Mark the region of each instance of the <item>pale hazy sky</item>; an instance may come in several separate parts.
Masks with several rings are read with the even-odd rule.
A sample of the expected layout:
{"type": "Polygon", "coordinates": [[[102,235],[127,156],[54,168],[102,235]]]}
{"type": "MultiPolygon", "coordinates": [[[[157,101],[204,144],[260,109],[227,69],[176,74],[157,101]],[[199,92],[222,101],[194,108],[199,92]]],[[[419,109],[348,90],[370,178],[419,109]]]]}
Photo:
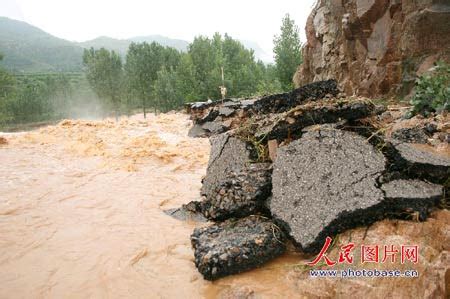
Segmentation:
{"type": "Polygon", "coordinates": [[[160,34],[172,38],[177,38],[192,41],[193,37],[200,34],[210,36],[215,32],[228,33],[235,38],[257,42],[266,53],[272,56],[272,42],[274,34],[278,34],[282,17],[288,12],[300,28],[302,42],[305,41],[304,29],[307,17],[311,10],[315,0],[279,0],[275,1],[231,0],[218,1],[214,0],[166,0],[162,1],[128,0],[123,1],[109,0],[0,0],[0,15],[24,21],[40,28],[49,33],[58,37],[74,41],[83,41],[103,35],[118,38],[125,38],[142,35],[160,34]]]}

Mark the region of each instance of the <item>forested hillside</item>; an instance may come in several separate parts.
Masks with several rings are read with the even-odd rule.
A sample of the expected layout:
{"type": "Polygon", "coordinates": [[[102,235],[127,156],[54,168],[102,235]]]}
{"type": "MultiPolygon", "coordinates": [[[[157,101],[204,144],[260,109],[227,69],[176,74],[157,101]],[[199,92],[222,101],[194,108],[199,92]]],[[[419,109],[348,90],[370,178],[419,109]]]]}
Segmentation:
{"type": "Polygon", "coordinates": [[[4,59],[1,64],[8,70],[16,72],[54,72],[81,71],[82,65],[82,58],[83,48],[73,43],[53,36],[45,32],[38,28],[23,22],[14,20],[4,17],[0,17],[0,53],[4,54],[4,59]]]}
{"type": "MultiPolygon", "coordinates": [[[[0,16],[0,53],[4,54],[4,59],[0,63],[5,69],[17,73],[36,73],[59,72],[78,72],[82,70],[82,59],[83,49],[88,49],[92,47],[97,49],[102,48],[115,51],[124,59],[131,42],[140,43],[145,42],[150,43],[155,42],[163,46],[167,46],[182,52],[188,51],[189,42],[184,40],[170,38],[160,35],[137,36],[127,39],[117,39],[105,36],[101,36],[94,39],[83,42],[73,42],[55,37],[32,25],[19,21],[0,16]]],[[[245,47],[254,50],[256,58],[265,61],[270,60],[265,52],[255,42],[249,41],[240,41],[245,47]]]]}

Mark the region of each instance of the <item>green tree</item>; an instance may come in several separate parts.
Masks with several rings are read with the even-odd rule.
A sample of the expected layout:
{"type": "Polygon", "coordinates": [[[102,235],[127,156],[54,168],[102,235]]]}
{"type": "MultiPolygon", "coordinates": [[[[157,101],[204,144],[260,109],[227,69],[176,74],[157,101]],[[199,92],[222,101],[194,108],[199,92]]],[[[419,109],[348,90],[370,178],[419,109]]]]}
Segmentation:
{"type": "Polygon", "coordinates": [[[180,91],[177,87],[179,80],[176,72],[172,69],[168,69],[164,66],[158,73],[158,77],[155,83],[155,97],[159,99],[160,106],[159,108],[162,112],[166,112],[175,109],[179,107],[183,104],[183,97],[180,91]]]}
{"type": "Polygon", "coordinates": [[[175,49],[168,47],[164,47],[153,41],[151,44],[145,43],[132,43],[129,48],[127,54],[125,68],[127,78],[130,89],[134,93],[133,96],[141,99],[144,116],[146,118],[146,110],[148,102],[153,107],[156,112],[159,107],[158,99],[154,95],[154,84],[158,77],[158,73],[162,68],[164,66],[170,69],[174,69],[179,65],[181,54],[175,49]]]}
{"type": "MultiPolygon", "coordinates": [[[[16,81],[13,76],[12,76],[7,72],[0,67],[0,124],[10,123],[14,119],[14,115],[12,111],[11,106],[14,100],[15,96],[16,85],[16,81]]],[[[0,52],[0,62],[3,58],[3,56],[0,52]]]]}
{"type": "Polygon", "coordinates": [[[189,50],[188,52],[191,58],[193,65],[195,84],[194,88],[197,89],[198,94],[202,99],[213,98],[219,98],[220,94],[218,88],[221,84],[220,55],[220,50],[218,47],[221,43],[217,43],[217,35],[213,47],[213,41],[206,37],[200,36],[195,38],[193,42],[189,46],[189,50]]]}
{"type": "Polygon", "coordinates": [[[43,79],[39,80],[36,80],[32,78],[26,78],[22,83],[19,91],[18,96],[14,104],[14,110],[16,118],[19,122],[33,122],[40,121],[44,119],[48,119],[52,114],[48,96],[48,89],[46,84],[43,79]]]}
{"type": "Polygon", "coordinates": [[[228,91],[228,95],[233,97],[244,96],[249,96],[255,93],[257,89],[257,82],[261,76],[258,72],[258,68],[254,56],[253,50],[248,50],[238,41],[225,34],[223,41],[222,51],[223,53],[223,64],[226,75],[225,77],[226,81],[225,84],[228,91]]]}
{"type": "Polygon", "coordinates": [[[188,53],[184,53],[181,57],[180,63],[176,70],[177,74],[177,89],[184,98],[186,102],[192,102],[201,99],[201,95],[199,94],[199,90],[196,88],[198,84],[195,77],[195,71],[193,62],[191,57],[188,53]]]}
{"type": "Polygon", "coordinates": [[[100,98],[110,102],[108,104],[112,105],[117,120],[118,117],[119,109],[123,84],[123,71],[121,57],[113,51],[109,51],[103,48],[96,50],[92,48],[88,50],[85,48],[83,56],[83,63],[86,68],[86,75],[89,83],[99,98],[100,98]]]}
{"type": "Polygon", "coordinates": [[[255,61],[253,50],[246,49],[239,41],[235,40],[226,34],[223,37],[217,32],[212,39],[205,37],[196,37],[189,47],[188,55],[190,56],[192,62],[194,81],[193,85],[197,91],[197,100],[203,98],[220,98],[220,93],[219,88],[222,84],[221,68],[224,68],[225,85],[228,91],[227,95],[232,97],[245,96],[249,96],[257,91],[258,82],[263,76],[255,61]]]}
{"type": "Polygon", "coordinates": [[[267,66],[260,61],[256,63],[253,50],[248,50],[238,41],[225,34],[224,37],[217,32],[212,38],[197,36],[189,46],[187,53],[181,53],[172,48],[163,47],[155,43],[150,44],[144,43],[130,45],[125,66],[127,93],[127,101],[132,102],[131,98],[140,99],[145,115],[147,107],[154,107],[155,111],[167,111],[181,106],[183,102],[209,99],[216,99],[221,97],[219,87],[224,83],[227,88],[228,96],[233,97],[251,96],[256,93],[266,93],[281,90],[280,83],[277,77],[276,69],[272,66],[267,66]],[[224,71],[224,82],[222,82],[222,67],[224,71]]]}
{"type": "Polygon", "coordinates": [[[150,99],[151,95],[151,84],[152,78],[150,70],[150,58],[148,54],[149,50],[149,45],[146,43],[132,43],[129,47],[126,57],[125,69],[127,84],[132,97],[138,97],[142,102],[142,107],[145,119],[146,117],[146,113],[147,103],[150,99]]]}
{"type": "Polygon", "coordinates": [[[257,64],[258,68],[258,73],[260,77],[257,83],[258,84],[257,89],[257,93],[264,95],[278,93],[282,92],[282,87],[277,75],[277,71],[276,67],[272,64],[265,65],[263,62],[259,61],[257,64]]]}
{"type": "Polygon", "coordinates": [[[302,63],[301,48],[301,44],[299,36],[299,30],[292,19],[291,21],[289,14],[286,14],[282,21],[281,34],[274,37],[274,49],[275,59],[278,77],[284,90],[288,90],[292,88],[293,84],[292,83],[293,76],[298,66],[302,63]]]}

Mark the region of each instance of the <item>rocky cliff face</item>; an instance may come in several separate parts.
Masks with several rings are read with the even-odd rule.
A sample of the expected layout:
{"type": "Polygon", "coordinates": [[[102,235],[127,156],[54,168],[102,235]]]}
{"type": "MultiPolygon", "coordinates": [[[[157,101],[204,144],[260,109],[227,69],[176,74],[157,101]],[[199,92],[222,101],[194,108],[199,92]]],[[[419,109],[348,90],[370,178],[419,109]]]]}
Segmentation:
{"type": "Polygon", "coordinates": [[[367,96],[392,95],[407,95],[412,88],[416,77],[428,69],[438,60],[450,61],[450,0],[319,0],[309,17],[306,26],[307,41],[303,49],[304,60],[294,77],[294,83],[298,86],[315,81],[331,78],[336,78],[346,93],[367,96]]]}

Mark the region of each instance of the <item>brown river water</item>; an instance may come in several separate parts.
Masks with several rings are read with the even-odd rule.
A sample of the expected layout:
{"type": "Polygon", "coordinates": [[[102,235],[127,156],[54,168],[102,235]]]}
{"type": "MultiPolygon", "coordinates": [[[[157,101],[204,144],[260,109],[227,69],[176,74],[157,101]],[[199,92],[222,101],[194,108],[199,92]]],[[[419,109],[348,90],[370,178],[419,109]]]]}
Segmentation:
{"type": "Polygon", "coordinates": [[[264,280],[266,271],[255,271],[213,283],[204,281],[194,266],[189,237],[196,224],[178,221],[163,213],[163,209],[177,207],[197,198],[209,156],[209,143],[207,139],[194,139],[186,137],[190,122],[185,114],[168,114],[156,116],[151,115],[145,120],[139,115],[119,121],[63,121],[57,125],[25,133],[3,134],[8,143],[0,148],[0,298],[23,298],[28,297],[49,298],[122,298],[188,298],[215,297],[230,288],[242,285],[269,295],[274,291],[264,280]]]}
{"type": "MultiPolygon", "coordinates": [[[[0,144],[0,298],[254,298],[334,298],[356,293],[384,297],[392,295],[394,282],[350,280],[324,279],[309,279],[302,267],[295,266],[307,259],[292,251],[261,268],[211,282],[205,281],[195,268],[189,237],[194,227],[203,224],[178,221],[164,214],[163,210],[176,207],[198,198],[209,155],[209,143],[207,139],[193,139],[186,136],[191,123],[185,114],[174,114],[150,115],[145,121],[141,115],[122,119],[117,123],[111,120],[97,121],[65,120],[56,125],[25,133],[0,134],[6,139],[5,144],[0,144]]],[[[417,223],[417,230],[445,241],[449,234],[450,212],[439,212],[428,226],[417,223]]],[[[380,234],[397,236],[399,224],[384,221],[370,233],[363,229],[356,229],[341,239],[373,237],[375,243],[380,234]]],[[[428,280],[413,281],[409,279],[399,285],[412,294],[420,294],[428,285],[428,280]]],[[[426,244],[435,251],[431,259],[419,269],[433,269],[431,261],[446,259],[448,249],[426,244]]],[[[433,273],[432,284],[440,286],[444,283],[441,263],[433,273]]],[[[417,231],[408,231],[412,225],[404,225],[405,235],[418,236],[417,231]]]]}

